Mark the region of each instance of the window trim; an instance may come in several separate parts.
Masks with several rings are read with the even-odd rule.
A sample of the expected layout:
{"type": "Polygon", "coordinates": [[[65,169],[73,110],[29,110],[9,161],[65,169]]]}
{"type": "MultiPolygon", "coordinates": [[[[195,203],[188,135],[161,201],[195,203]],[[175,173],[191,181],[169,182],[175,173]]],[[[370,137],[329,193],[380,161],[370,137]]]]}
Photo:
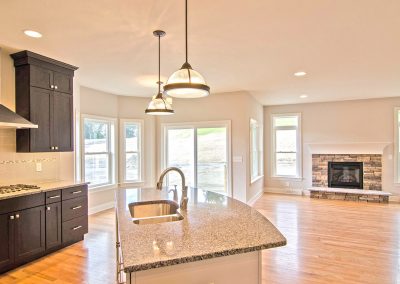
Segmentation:
{"type": "Polygon", "coordinates": [[[256,182],[264,177],[264,147],[263,142],[264,138],[263,133],[263,124],[258,122],[256,119],[250,118],[249,131],[249,136],[250,138],[249,142],[250,146],[249,148],[250,152],[249,156],[250,158],[250,166],[249,164],[250,172],[250,184],[252,184],[256,182]],[[259,158],[258,159],[258,175],[253,177],[253,151],[252,146],[253,148],[253,142],[252,131],[254,124],[257,129],[257,134],[258,141],[257,146],[258,146],[257,153],[259,158]]]}
{"type": "MultiPolygon", "coordinates": [[[[233,192],[232,187],[232,147],[231,140],[232,142],[231,120],[222,120],[218,121],[204,121],[192,122],[170,123],[161,123],[161,150],[160,161],[159,165],[161,170],[166,168],[167,156],[167,130],[170,129],[177,128],[181,129],[186,128],[191,128],[214,127],[226,127],[227,131],[227,180],[227,190],[226,195],[232,197],[233,192]]],[[[195,153],[194,167],[197,172],[197,155],[195,153]]],[[[195,145],[197,148],[196,130],[195,132],[195,145]]],[[[195,181],[197,184],[197,176],[195,176],[195,181]]]]}
{"type": "Polygon", "coordinates": [[[144,127],[144,119],[127,119],[119,119],[119,126],[120,148],[120,165],[119,178],[120,184],[140,184],[144,183],[144,174],[145,170],[144,163],[144,136],[145,132],[144,127]],[[135,180],[126,180],[126,154],[125,131],[124,127],[126,123],[139,124],[139,160],[140,158],[139,167],[139,180],[133,181],[135,180]]]}
{"type": "MultiPolygon", "coordinates": [[[[275,179],[297,179],[301,180],[303,178],[302,173],[302,118],[301,113],[276,113],[271,115],[271,140],[271,161],[272,163],[271,168],[272,170],[271,177],[275,179]],[[296,145],[297,149],[296,158],[296,175],[278,175],[276,172],[276,129],[274,126],[274,118],[279,117],[286,117],[289,116],[298,116],[298,124],[296,129],[297,131],[297,138],[296,145]]],[[[294,129],[291,127],[287,127],[283,126],[278,129],[294,129]]]]}
{"type": "Polygon", "coordinates": [[[399,172],[400,168],[400,158],[399,151],[400,143],[399,134],[400,136],[399,130],[400,124],[399,120],[400,114],[400,107],[395,107],[394,110],[394,184],[400,185],[400,176],[399,172]]]}
{"type": "MultiPolygon", "coordinates": [[[[108,183],[97,184],[93,184],[89,183],[88,188],[92,191],[96,190],[101,190],[105,188],[113,188],[116,184],[116,174],[118,170],[117,168],[118,162],[118,158],[116,154],[118,149],[118,135],[116,129],[116,125],[117,119],[112,117],[99,116],[95,115],[85,114],[81,114],[80,129],[80,147],[81,151],[80,156],[81,180],[85,181],[85,160],[86,152],[85,154],[84,135],[84,124],[86,119],[91,120],[104,122],[105,120],[109,125],[109,139],[108,143],[109,151],[105,153],[109,154],[109,176],[110,178],[108,183]]],[[[95,153],[98,154],[103,154],[101,153],[95,153]]]]}

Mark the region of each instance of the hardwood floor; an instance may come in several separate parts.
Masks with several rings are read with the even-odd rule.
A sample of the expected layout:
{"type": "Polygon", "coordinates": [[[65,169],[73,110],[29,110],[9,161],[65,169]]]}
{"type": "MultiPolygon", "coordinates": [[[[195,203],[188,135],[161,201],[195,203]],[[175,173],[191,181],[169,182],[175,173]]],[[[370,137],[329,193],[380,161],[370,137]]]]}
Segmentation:
{"type": "MultiPolygon", "coordinates": [[[[306,197],[265,194],[254,206],[272,222],[287,238],[288,246],[263,251],[263,283],[400,283],[400,204],[371,204],[340,201],[310,199],[306,197]]],[[[114,210],[109,210],[89,217],[90,231],[84,241],[0,276],[0,283],[111,283],[115,283],[115,253],[114,210]]]]}

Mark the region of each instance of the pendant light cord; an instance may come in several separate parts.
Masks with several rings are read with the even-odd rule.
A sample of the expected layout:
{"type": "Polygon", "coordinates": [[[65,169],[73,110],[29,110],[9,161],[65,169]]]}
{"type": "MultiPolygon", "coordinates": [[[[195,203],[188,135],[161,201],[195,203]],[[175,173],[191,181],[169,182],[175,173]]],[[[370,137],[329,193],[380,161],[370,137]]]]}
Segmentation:
{"type": "Polygon", "coordinates": [[[161,70],[160,72],[160,69],[161,61],[160,57],[161,59],[160,44],[160,40],[161,36],[159,34],[158,37],[158,93],[160,93],[161,84],[160,75],[161,70]]]}
{"type": "Polygon", "coordinates": [[[186,52],[186,63],[188,63],[188,0],[185,0],[185,36],[186,52]]]}

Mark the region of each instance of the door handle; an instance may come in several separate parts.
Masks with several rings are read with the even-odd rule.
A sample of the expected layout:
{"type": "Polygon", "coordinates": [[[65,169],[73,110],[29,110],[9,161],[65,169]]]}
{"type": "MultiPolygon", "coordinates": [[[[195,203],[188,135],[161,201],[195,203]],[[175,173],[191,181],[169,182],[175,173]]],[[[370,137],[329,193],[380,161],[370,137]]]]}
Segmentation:
{"type": "Polygon", "coordinates": [[[46,208],[48,212],[49,211],[51,210],[51,207],[48,207],[46,208]]]}
{"type": "Polygon", "coordinates": [[[15,216],[16,219],[19,219],[20,217],[19,213],[18,215],[17,213],[15,216]]]}
{"type": "Polygon", "coordinates": [[[78,191],[73,191],[72,194],[78,194],[83,192],[80,190],[78,191]]]}
{"type": "Polygon", "coordinates": [[[50,199],[60,198],[60,195],[55,195],[57,196],[52,196],[48,198],[50,199]]]}
{"type": "Polygon", "coordinates": [[[78,206],[70,208],[73,210],[76,210],[82,208],[82,206],[80,205],[78,206]]]}
{"type": "Polygon", "coordinates": [[[14,216],[12,215],[8,218],[10,218],[10,220],[14,220],[14,216]]]}
{"type": "Polygon", "coordinates": [[[74,231],[79,229],[83,227],[80,225],[78,226],[77,226],[71,229],[73,230],[74,230],[74,231]]]}
{"type": "Polygon", "coordinates": [[[58,150],[58,146],[53,147],[56,149],[54,150],[58,150]]]}
{"type": "Polygon", "coordinates": [[[52,145],[51,150],[54,150],[56,148],[53,146],[52,145]]]}
{"type": "Polygon", "coordinates": [[[55,84],[54,89],[56,89],[57,91],[58,87],[57,84],[56,86],[55,84]]]}
{"type": "Polygon", "coordinates": [[[55,86],[54,85],[50,85],[50,88],[53,89],[54,89],[55,86]]]}

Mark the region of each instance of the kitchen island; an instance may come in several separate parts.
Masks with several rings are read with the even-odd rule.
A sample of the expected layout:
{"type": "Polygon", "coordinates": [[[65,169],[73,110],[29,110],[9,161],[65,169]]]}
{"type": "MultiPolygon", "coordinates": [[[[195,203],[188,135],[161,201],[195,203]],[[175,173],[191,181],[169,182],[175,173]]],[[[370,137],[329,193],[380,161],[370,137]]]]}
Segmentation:
{"type": "MultiPolygon", "coordinates": [[[[117,245],[117,270],[120,276],[124,274],[126,283],[144,284],[157,283],[261,283],[261,250],[282,246],[286,245],[286,239],[266,218],[253,208],[237,200],[215,193],[191,188],[188,192],[189,203],[186,210],[179,210],[177,221],[154,223],[137,223],[132,216],[135,204],[148,204],[166,202],[177,205],[177,196],[164,190],[132,188],[121,188],[116,191],[117,245]]],[[[124,277],[119,277],[120,283],[124,277]]]]}

